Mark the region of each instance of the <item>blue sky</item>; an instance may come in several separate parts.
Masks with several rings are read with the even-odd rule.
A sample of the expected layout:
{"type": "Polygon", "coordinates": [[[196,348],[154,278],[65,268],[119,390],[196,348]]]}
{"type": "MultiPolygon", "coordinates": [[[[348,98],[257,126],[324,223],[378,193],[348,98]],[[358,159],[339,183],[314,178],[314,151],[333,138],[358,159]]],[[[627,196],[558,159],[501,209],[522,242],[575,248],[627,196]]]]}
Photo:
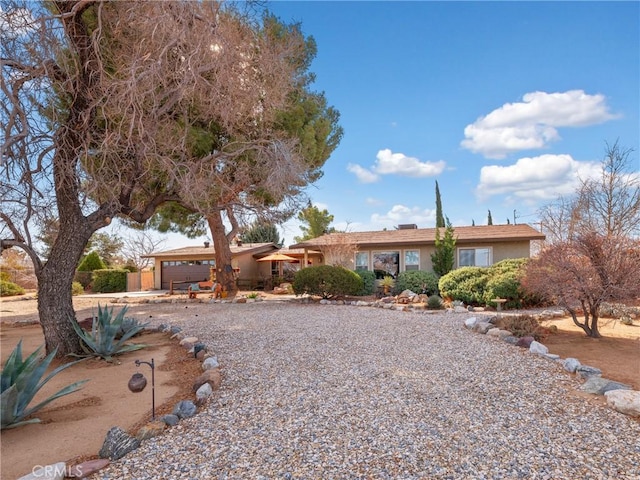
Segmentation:
{"type": "MultiPolygon", "coordinates": [[[[537,208],[573,191],[579,179],[596,173],[607,142],[635,149],[631,159],[638,168],[640,92],[640,2],[268,2],[268,8],[285,22],[301,22],[304,33],[315,38],[319,52],[311,68],[317,79],[313,89],[324,92],[330,104],[339,109],[345,137],[324,166],[324,177],[307,191],[313,203],[334,215],[333,227],[355,231],[392,229],[399,224],[414,223],[421,228],[435,227],[435,181],[439,183],[444,212],[454,225],[486,224],[489,209],[495,224],[513,222],[515,209],[517,223],[535,223],[537,208]]],[[[286,245],[301,233],[296,221],[290,221],[283,230],[286,245]]],[[[184,246],[184,238],[178,245],[172,241],[166,247],[184,246]]]]}

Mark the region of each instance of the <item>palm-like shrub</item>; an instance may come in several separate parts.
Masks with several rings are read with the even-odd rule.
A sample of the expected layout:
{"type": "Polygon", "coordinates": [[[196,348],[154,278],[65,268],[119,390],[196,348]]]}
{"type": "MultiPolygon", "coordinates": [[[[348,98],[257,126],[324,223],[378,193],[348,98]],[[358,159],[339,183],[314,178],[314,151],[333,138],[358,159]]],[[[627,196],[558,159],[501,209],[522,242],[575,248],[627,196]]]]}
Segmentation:
{"type": "Polygon", "coordinates": [[[22,341],[21,339],[8,358],[2,370],[0,381],[1,386],[0,403],[1,429],[7,429],[17,427],[22,425],[41,422],[38,418],[25,419],[54,400],[65,395],[72,393],[79,389],[87,380],[78,381],[66,387],[29,409],[29,405],[39,390],[53,377],[63,370],[78,362],[72,362],[58,367],[42,379],[56,353],[56,349],[45,357],[41,357],[42,346],[22,361],[22,341]]]}
{"type": "Polygon", "coordinates": [[[72,326],[81,339],[82,347],[86,354],[85,356],[94,356],[102,358],[107,361],[112,361],[113,356],[140,349],[146,346],[139,344],[128,345],[124,343],[144,329],[144,325],[131,325],[127,332],[122,334],[125,321],[126,306],[122,308],[114,318],[113,313],[113,307],[109,309],[108,307],[103,308],[98,304],[98,315],[93,317],[92,327],[91,332],[86,332],[74,321],[72,326]]]}

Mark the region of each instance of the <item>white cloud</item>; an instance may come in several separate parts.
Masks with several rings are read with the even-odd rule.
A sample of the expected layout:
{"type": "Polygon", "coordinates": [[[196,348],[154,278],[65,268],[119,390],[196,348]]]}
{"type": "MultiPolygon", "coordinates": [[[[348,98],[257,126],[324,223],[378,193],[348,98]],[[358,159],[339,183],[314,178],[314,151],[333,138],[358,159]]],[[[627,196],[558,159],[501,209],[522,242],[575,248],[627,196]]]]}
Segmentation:
{"type": "Polygon", "coordinates": [[[349,164],[346,169],[355,174],[360,182],[365,183],[372,183],[378,180],[381,175],[396,175],[412,177],[425,177],[436,176],[443,172],[446,166],[445,161],[431,162],[421,162],[418,158],[406,156],[402,153],[394,153],[389,149],[383,149],[378,152],[376,156],[376,162],[368,169],[356,164],[349,164]]]}
{"type": "Polygon", "coordinates": [[[364,202],[368,205],[373,206],[380,206],[384,204],[384,203],[382,200],[371,197],[367,197],[364,202]]]}
{"type": "Polygon", "coordinates": [[[502,166],[494,165],[482,167],[480,174],[480,180],[477,190],[478,197],[485,199],[495,195],[506,195],[513,199],[535,202],[554,199],[562,195],[569,195],[576,191],[580,179],[585,179],[597,175],[600,170],[599,162],[580,162],[575,160],[568,154],[555,155],[547,154],[536,157],[527,157],[519,159],[515,164],[508,166],[502,166]]]}
{"type": "Polygon", "coordinates": [[[425,228],[427,223],[435,223],[435,210],[425,209],[418,207],[409,207],[402,205],[394,205],[389,211],[383,214],[375,214],[371,215],[371,221],[374,230],[378,230],[382,228],[393,228],[399,224],[413,223],[417,224],[420,228],[425,228]]]}
{"type": "Polygon", "coordinates": [[[534,92],[525,94],[522,102],[506,104],[466,127],[464,131],[465,139],[461,142],[461,146],[475,153],[479,153],[488,158],[500,159],[505,157],[510,153],[522,150],[543,148],[551,142],[560,139],[557,127],[579,127],[602,123],[617,117],[609,111],[604,95],[590,95],[581,90],[572,90],[561,93],[534,92]]]}
{"type": "Polygon", "coordinates": [[[362,167],[359,165],[350,163],[346,166],[348,171],[355,174],[358,180],[362,183],[373,183],[379,180],[379,176],[375,173],[362,167]]]}

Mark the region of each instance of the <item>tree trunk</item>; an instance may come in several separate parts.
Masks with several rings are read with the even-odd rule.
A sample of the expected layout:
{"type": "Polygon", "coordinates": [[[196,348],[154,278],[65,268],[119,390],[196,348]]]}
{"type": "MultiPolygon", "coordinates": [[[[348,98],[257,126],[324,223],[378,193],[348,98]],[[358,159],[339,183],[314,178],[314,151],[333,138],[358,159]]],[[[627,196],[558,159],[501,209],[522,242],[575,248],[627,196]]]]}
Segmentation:
{"type": "Polygon", "coordinates": [[[75,319],[72,297],[72,284],[76,268],[93,230],[83,216],[72,221],[61,222],[59,231],[48,260],[38,275],[38,308],[40,321],[43,331],[47,354],[57,348],[57,357],[61,357],[71,354],[82,354],[79,338],[73,329],[72,323],[75,319]]]}
{"type": "Polygon", "coordinates": [[[229,297],[233,297],[238,292],[232,265],[232,256],[228,239],[225,232],[225,228],[222,219],[221,214],[219,211],[207,216],[207,221],[211,232],[215,252],[216,270],[216,281],[222,285],[223,289],[229,297]]]}

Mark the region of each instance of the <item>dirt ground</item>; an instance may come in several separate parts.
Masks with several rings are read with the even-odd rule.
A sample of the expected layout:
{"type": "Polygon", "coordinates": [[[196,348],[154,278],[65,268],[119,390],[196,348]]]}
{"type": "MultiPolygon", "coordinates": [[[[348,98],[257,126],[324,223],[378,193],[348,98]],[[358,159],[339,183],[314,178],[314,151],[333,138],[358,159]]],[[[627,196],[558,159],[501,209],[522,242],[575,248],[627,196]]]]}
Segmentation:
{"type": "MultiPolygon", "coordinates": [[[[34,465],[43,465],[65,460],[70,465],[96,457],[108,430],[116,425],[132,433],[151,419],[150,368],[145,365],[135,367],[135,359],[149,361],[152,357],[156,365],[156,417],[168,413],[179,400],[193,397],[192,382],[201,372],[200,362],[187,355],[184,349],[166,334],[154,333],[136,337],[133,342],[148,344],[147,348],[116,357],[118,362],[111,364],[93,359],[79,363],[56,376],[39,392],[45,397],[69,384],[82,379],[90,379],[81,390],[52,402],[36,415],[43,423],[3,431],[0,437],[1,461],[0,478],[13,479],[29,473],[34,465]],[[128,390],[127,383],[132,374],[140,371],[147,377],[149,384],[143,392],[135,394],[128,390]]],[[[616,321],[602,320],[601,332],[605,338],[589,339],[568,317],[544,322],[558,326],[558,332],[547,337],[544,341],[551,353],[558,353],[562,358],[575,357],[583,363],[600,368],[605,377],[633,385],[633,389],[640,390],[640,319],[632,326],[625,326],[616,321]]],[[[44,342],[38,321],[36,300],[1,299],[0,304],[0,356],[3,364],[19,340],[23,338],[23,358],[44,342]]],[[[127,314],[143,322],[150,317],[167,319],[166,323],[171,323],[171,317],[199,314],[206,311],[207,304],[141,304],[131,303],[127,314]]],[[[73,297],[78,320],[90,317],[100,301],[103,306],[106,299],[73,297]]]]}
{"type": "MultiPolygon", "coordinates": [[[[193,380],[202,372],[200,363],[189,354],[165,333],[146,333],[133,339],[132,343],[146,344],[146,348],[115,357],[116,362],[110,363],[96,359],[85,360],[63,371],[51,379],[36,396],[32,405],[78,380],[90,379],[79,391],[55,400],[34,415],[42,422],[4,431],[0,436],[0,479],[15,479],[30,473],[34,465],[45,465],[65,460],[69,466],[97,456],[108,430],[115,425],[133,434],[152,417],[151,369],[148,365],[135,366],[135,360],[149,361],[153,358],[155,367],[155,417],[170,413],[177,401],[195,398],[192,389],[193,380]],[[147,379],[147,387],[141,393],[131,393],[126,385],[135,372],[143,373],[147,379]]],[[[35,307],[36,301],[3,301],[0,305],[0,356],[3,365],[17,343],[22,338],[23,359],[44,342],[35,307]]],[[[97,307],[97,299],[74,299],[78,320],[92,316],[92,307],[97,307]]],[[[133,305],[127,313],[143,322],[148,316],[148,309],[133,305]]],[[[161,305],[154,305],[154,311],[172,310],[161,305]]],[[[122,306],[116,305],[113,311],[118,311],[122,306]]],[[[53,368],[60,363],[54,360],[53,368]]]]}

